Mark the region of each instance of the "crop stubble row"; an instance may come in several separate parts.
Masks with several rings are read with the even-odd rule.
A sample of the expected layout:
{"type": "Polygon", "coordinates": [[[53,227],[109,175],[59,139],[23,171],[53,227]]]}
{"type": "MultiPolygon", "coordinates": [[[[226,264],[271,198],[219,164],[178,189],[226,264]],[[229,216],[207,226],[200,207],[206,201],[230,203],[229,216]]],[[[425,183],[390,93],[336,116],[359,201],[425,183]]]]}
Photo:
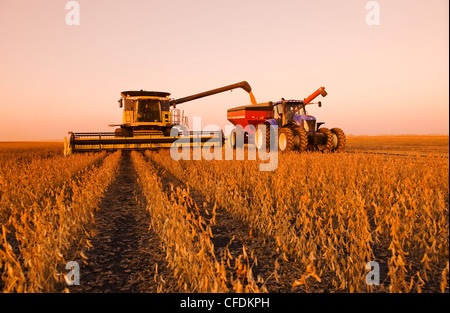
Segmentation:
{"type": "Polygon", "coordinates": [[[259,172],[257,161],[174,161],[164,152],[149,152],[148,156],[187,184],[201,191],[207,201],[212,201],[246,223],[257,232],[273,240],[289,257],[301,262],[305,269],[316,271],[318,276],[322,278],[326,290],[358,292],[385,291],[396,292],[447,291],[448,266],[448,159],[430,158],[408,159],[385,156],[357,154],[298,154],[282,155],[275,173],[259,172]],[[377,287],[367,285],[365,279],[367,272],[365,266],[368,261],[380,262],[382,285],[377,287]]]}
{"type": "Polygon", "coordinates": [[[2,236],[0,242],[0,260],[1,288],[3,292],[51,292],[56,290],[58,284],[64,282],[66,260],[74,259],[71,254],[81,252],[80,247],[89,245],[89,226],[93,222],[93,216],[103,192],[113,179],[121,156],[120,152],[108,155],[102,153],[73,156],[66,158],[59,156],[51,158],[33,158],[25,153],[24,158],[27,162],[20,162],[10,158],[1,160],[2,164],[0,175],[2,191],[0,206],[0,212],[2,236]]]}

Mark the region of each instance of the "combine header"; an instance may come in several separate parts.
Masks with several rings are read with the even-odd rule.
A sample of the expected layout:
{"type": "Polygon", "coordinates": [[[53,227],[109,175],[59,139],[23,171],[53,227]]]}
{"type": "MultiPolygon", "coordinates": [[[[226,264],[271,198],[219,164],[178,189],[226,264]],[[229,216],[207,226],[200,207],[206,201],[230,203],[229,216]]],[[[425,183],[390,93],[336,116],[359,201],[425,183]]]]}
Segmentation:
{"type": "Polygon", "coordinates": [[[185,132],[180,128],[177,136],[170,136],[172,126],[180,125],[187,130],[188,124],[187,117],[176,108],[179,104],[238,88],[242,88],[250,94],[251,103],[256,104],[250,85],[245,81],[177,99],[169,99],[170,93],[155,91],[123,91],[119,100],[119,106],[124,109],[123,114],[123,124],[108,126],[118,127],[115,132],[79,133],[69,132],[70,138],[64,138],[65,143],[64,154],[69,155],[75,152],[130,150],[140,150],[156,148],[170,148],[174,141],[188,143],[192,146],[198,145],[197,142],[203,145],[223,140],[223,135],[221,131],[211,132],[189,132],[189,136],[184,136],[185,132]]]}

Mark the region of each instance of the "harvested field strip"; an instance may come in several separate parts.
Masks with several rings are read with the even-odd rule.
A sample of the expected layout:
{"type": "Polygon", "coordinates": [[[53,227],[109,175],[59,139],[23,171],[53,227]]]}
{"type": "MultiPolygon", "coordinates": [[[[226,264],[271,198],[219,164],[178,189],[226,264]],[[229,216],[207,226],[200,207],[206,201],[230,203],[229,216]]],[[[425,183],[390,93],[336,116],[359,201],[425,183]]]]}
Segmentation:
{"type": "MultiPolygon", "coordinates": [[[[77,160],[81,163],[73,163],[73,170],[57,172],[68,174],[54,175],[55,180],[45,181],[38,188],[39,192],[36,201],[26,205],[22,202],[9,202],[9,209],[12,209],[7,222],[2,224],[2,235],[0,249],[0,255],[1,289],[6,292],[50,292],[55,290],[58,283],[64,281],[63,274],[66,270],[60,266],[66,263],[66,259],[74,259],[69,254],[77,253],[79,247],[87,244],[86,237],[86,229],[93,219],[93,214],[97,208],[97,203],[114,177],[121,155],[118,151],[106,157],[102,154],[86,158],[86,163],[81,159],[71,158],[68,162],[77,160]],[[83,165],[88,167],[83,171],[83,165]],[[102,163],[98,162],[103,159],[102,163]]],[[[31,192],[23,196],[36,197],[35,193],[31,192]]],[[[39,171],[34,175],[39,183],[39,171]]],[[[29,186],[33,189],[33,181],[28,181],[29,186]]]]}
{"type": "Polygon", "coordinates": [[[67,287],[72,292],[126,292],[130,293],[143,292],[179,292],[178,287],[172,271],[168,266],[161,243],[155,232],[149,229],[150,221],[149,213],[146,209],[146,201],[138,183],[138,177],[131,160],[129,152],[123,152],[123,157],[121,161],[119,171],[104,196],[95,215],[95,224],[92,229],[92,235],[89,240],[90,246],[85,248],[84,255],[88,259],[78,258],[81,276],[80,285],[67,287]]]}
{"type": "Polygon", "coordinates": [[[425,158],[423,157],[430,158],[449,158],[448,154],[439,154],[435,153],[429,154],[410,153],[390,152],[386,152],[380,151],[376,152],[364,151],[344,151],[341,153],[356,154],[357,154],[380,155],[389,157],[393,156],[397,157],[414,158],[425,158]]]}
{"type": "Polygon", "coordinates": [[[386,153],[405,155],[423,155],[427,156],[431,154],[438,156],[448,157],[449,151],[449,136],[441,136],[435,135],[437,136],[347,136],[347,146],[345,150],[347,152],[359,152],[363,153],[372,152],[386,153]]]}

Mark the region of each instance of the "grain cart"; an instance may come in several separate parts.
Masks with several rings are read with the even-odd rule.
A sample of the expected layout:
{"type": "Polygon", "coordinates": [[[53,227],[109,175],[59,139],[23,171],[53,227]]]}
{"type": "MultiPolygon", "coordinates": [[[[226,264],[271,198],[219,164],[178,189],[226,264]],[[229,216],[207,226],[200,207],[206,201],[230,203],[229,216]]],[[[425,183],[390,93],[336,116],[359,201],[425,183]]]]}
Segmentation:
{"type": "MultiPolygon", "coordinates": [[[[280,101],[274,102],[258,103],[232,108],[227,111],[227,118],[233,125],[240,125],[244,128],[248,125],[253,125],[256,129],[254,136],[255,145],[258,149],[262,148],[264,135],[267,149],[269,147],[270,139],[270,134],[269,129],[277,125],[278,131],[278,148],[281,152],[295,150],[301,151],[312,150],[316,150],[327,152],[340,151],[344,149],[346,142],[346,138],[344,132],[339,128],[335,128],[329,129],[321,126],[324,122],[317,122],[315,117],[307,114],[306,109],[306,105],[312,104],[313,100],[321,94],[324,98],[327,94],[324,87],[320,87],[316,91],[306,98],[302,100],[285,100],[283,97],[280,101]],[[258,128],[258,125],[265,125],[267,130],[265,134],[258,128]]],[[[230,137],[231,145],[236,147],[237,137],[242,130],[237,129],[232,132],[230,137]]],[[[251,130],[244,133],[249,137],[251,137],[251,130]]],[[[321,102],[316,103],[321,107],[321,102]]]]}

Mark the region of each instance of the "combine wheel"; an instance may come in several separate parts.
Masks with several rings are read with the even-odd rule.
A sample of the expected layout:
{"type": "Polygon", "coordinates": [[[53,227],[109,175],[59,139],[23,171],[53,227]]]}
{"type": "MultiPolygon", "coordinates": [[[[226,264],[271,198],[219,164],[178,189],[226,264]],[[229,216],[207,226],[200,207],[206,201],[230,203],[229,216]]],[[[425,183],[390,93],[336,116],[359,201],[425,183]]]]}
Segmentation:
{"type": "Polygon", "coordinates": [[[294,148],[299,151],[301,152],[306,151],[308,144],[308,137],[306,131],[301,127],[295,127],[294,129],[293,127],[294,141],[294,148]]]}
{"type": "Polygon", "coordinates": [[[322,152],[331,152],[333,149],[333,136],[332,131],[327,128],[323,127],[318,130],[321,133],[325,135],[325,144],[319,145],[317,145],[318,150],[322,152]]]}
{"type": "Polygon", "coordinates": [[[343,131],[339,128],[332,128],[331,130],[333,141],[332,139],[333,145],[332,151],[342,151],[344,148],[346,144],[346,137],[343,131]]]}
{"type": "Polygon", "coordinates": [[[294,134],[291,128],[285,127],[284,127],[279,130],[278,139],[278,147],[281,152],[285,152],[292,151],[294,148],[294,134]]]}

